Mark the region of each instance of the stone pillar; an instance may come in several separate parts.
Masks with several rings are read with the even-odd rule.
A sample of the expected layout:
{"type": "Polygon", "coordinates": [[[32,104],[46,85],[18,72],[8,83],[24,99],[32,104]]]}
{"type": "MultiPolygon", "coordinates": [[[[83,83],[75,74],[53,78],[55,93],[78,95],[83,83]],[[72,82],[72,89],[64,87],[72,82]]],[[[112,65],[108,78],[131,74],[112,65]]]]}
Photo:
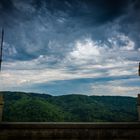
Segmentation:
{"type": "Polygon", "coordinates": [[[2,122],[3,110],[4,100],[3,102],[3,97],[0,93],[0,122],[2,122]]]}
{"type": "Polygon", "coordinates": [[[138,121],[140,121],[140,94],[138,94],[138,121]]]}

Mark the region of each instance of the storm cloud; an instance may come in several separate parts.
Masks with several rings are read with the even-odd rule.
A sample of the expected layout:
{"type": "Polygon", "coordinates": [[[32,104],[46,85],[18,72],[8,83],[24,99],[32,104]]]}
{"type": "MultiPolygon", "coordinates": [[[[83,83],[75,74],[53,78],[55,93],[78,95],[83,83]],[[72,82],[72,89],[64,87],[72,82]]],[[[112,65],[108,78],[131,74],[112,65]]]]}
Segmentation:
{"type": "Polygon", "coordinates": [[[23,0],[0,0],[0,27],[5,29],[3,60],[2,71],[0,81],[1,83],[0,90],[14,90],[33,91],[49,93],[54,95],[59,94],[70,94],[74,93],[91,95],[93,94],[126,95],[135,96],[137,93],[138,85],[137,68],[138,62],[140,59],[140,14],[140,4],[139,0],[23,0]],[[131,85],[131,89],[129,93],[126,89],[131,85]],[[113,76],[113,80],[106,80],[113,76]],[[84,79],[87,82],[81,82],[79,81],[84,79]],[[131,78],[125,79],[126,75],[131,78]],[[76,85],[72,84],[75,79],[76,85]],[[93,79],[92,82],[88,79],[93,79]],[[104,84],[103,88],[100,87],[104,84]],[[86,88],[80,88],[82,86],[86,88]]]}

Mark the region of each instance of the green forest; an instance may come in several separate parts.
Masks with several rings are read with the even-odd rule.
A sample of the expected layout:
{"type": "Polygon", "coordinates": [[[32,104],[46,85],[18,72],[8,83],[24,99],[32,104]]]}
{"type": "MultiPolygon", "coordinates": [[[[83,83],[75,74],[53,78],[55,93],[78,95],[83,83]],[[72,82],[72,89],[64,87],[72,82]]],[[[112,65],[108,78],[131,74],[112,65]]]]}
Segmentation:
{"type": "Polygon", "coordinates": [[[4,106],[3,119],[4,121],[17,122],[122,122],[137,121],[137,99],[132,97],[112,96],[96,96],[76,95],[78,94],[70,95],[53,96],[46,94],[29,93],[19,92],[0,92],[3,93],[4,99],[4,106]]]}

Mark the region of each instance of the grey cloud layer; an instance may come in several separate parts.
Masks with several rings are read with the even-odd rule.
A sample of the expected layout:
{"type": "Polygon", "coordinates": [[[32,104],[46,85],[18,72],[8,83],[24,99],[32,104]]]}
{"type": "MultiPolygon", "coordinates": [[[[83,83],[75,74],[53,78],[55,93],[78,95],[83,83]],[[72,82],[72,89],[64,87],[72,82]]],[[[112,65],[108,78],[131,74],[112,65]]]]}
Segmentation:
{"type": "MultiPolygon", "coordinates": [[[[140,59],[140,35],[139,31],[140,19],[140,4],[139,0],[23,0],[0,0],[0,26],[5,28],[4,56],[3,73],[2,75],[3,79],[9,78],[9,87],[13,87],[11,84],[13,80],[19,86],[26,86],[30,84],[34,89],[34,84],[39,83],[38,90],[41,88],[40,82],[43,85],[50,81],[61,80],[69,80],[79,78],[83,78],[96,77],[100,78],[106,76],[110,77],[115,75],[122,76],[134,76],[136,72],[137,63],[140,59]],[[33,74],[38,76],[33,78],[33,74]],[[17,81],[17,76],[20,80],[17,81]]],[[[87,85],[87,89],[94,89],[92,85],[87,85]]],[[[125,88],[118,88],[118,89],[126,92],[125,88]]],[[[79,87],[81,86],[79,81],[79,87]]],[[[82,93],[82,90],[78,91],[82,93]]],[[[64,83],[59,87],[63,86],[64,83]]]]}
{"type": "Polygon", "coordinates": [[[135,19],[134,16],[138,11],[137,5],[139,4],[138,1],[133,1],[133,3],[129,3],[129,1],[123,0],[116,0],[112,2],[111,0],[87,0],[71,0],[63,1],[55,0],[44,0],[40,1],[36,0],[23,1],[19,0],[0,0],[0,18],[1,16],[0,24],[5,27],[6,33],[6,42],[11,45],[13,45],[18,53],[15,55],[6,56],[6,58],[10,57],[11,58],[21,60],[27,59],[32,59],[44,54],[51,55],[57,54],[57,58],[61,58],[69,51],[71,51],[71,43],[80,38],[90,35],[94,38],[100,40],[105,41],[109,37],[113,30],[121,30],[132,38],[139,44],[138,32],[139,24],[138,20],[139,16],[135,19]],[[117,23],[112,20],[119,20],[117,23]],[[132,18],[134,18],[132,23],[131,21],[132,18]],[[129,10],[132,13],[128,13],[129,10]],[[112,30],[109,28],[112,26],[112,30]],[[113,29],[116,27],[118,29],[113,29]],[[122,27],[125,26],[125,28],[122,27]]]}

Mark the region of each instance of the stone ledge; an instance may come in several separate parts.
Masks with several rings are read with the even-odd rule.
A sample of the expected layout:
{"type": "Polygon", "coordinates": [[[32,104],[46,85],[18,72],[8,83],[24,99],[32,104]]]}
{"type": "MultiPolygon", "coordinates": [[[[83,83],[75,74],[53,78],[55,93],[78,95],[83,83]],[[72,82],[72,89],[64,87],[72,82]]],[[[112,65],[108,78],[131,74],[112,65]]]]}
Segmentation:
{"type": "Polygon", "coordinates": [[[34,122],[30,123],[26,122],[27,123],[15,122],[17,123],[2,122],[4,123],[0,123],[0,140],[49,140],[55,139],[64,140],[91,140],[114,140],[112,139],[119,140],[140,140],[140,123],[136,122],[131,122],[127,123],[122,122],[114,123],[69,123],[48,123],[40,122],[42,123],[34,122]]]}
{"type": "Polygon", "coordinates": [[[112,122],[96,123],[90,122],[86,123],[82,122],[79,123],[75,122],[1,122],[0,125],[0,129],[15,129],[13,128],[18,129],[37,129],[58,128],[58,129],[65,128],[65,129],[68,128],[68,129],[71,128],[76,129],[81,128],[79,129],[85,128],[89,129],[100,128],[104,129],[108,128],[112,129],[110,128],[122,128],[126,129],[125,128],[129,129],[130,127],[130,129],[135,128],[140,129],[140,122],[118,122],[112,123],[112,122]]]}

